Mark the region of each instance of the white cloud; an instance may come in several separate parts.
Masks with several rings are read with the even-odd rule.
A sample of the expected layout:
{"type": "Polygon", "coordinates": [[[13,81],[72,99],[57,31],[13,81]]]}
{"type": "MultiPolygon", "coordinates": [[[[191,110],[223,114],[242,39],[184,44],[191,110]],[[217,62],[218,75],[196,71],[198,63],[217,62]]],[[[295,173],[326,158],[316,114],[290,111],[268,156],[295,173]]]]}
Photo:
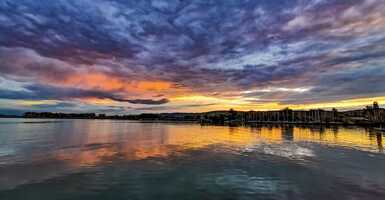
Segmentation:
{"type": "Polygon", "coordinates": [[[293,19],[288,22],[283,28],[283,30],[289,31],[294,30],[303,29],[311,25],[310,21],[309,21],[308,17],[300,15],[301,16],[297,16],[293,19]]]}

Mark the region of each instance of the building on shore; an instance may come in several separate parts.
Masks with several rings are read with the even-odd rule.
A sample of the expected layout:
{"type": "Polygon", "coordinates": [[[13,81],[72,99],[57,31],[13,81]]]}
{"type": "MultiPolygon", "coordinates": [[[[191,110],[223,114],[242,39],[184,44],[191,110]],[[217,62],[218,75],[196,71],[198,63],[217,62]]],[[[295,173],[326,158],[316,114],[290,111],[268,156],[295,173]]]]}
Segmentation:
{"type": "Polygon", "coordinates": [[[385,123],[385,109],[379,107],[378,103],[374,101],[373,106],[366,106],[366,108],[358,110],[354,110],[343,112],[344,116],[345,119],[348,120],[363,123],[376,123],[378,124],[385,123]]]}
{"type": "Polygon", "coordinates": [[[231,110],[223,111],[216,111],[201,113],[160,113],[156,114],[148,113],[136,115],[118,115],[108,116],[104,114],[86,113],[82,113],[78,114],[74,113],[55,113],[45,112],[41,113],[29,112],[25,113],[24,117],[29,118],[65,118],[88,119],[108,119],[131,120],[147,120],[170,121],[190,121],[211,124],[217,124],[264,123],[282,123],[305,124],[334,124],[379,125],[385,125],[385,109],[379,107],[378,103],[374,102],[372,106],[368,106],[363,109],[354,110],[341,112],[336,109],[328,110],[319,109],[305,110],[294,110],[287,108],[282,110],[272,111],[250,111],[248,112],[231,110]]]}
{"type": "Polygon", "coordinates": [[[326,123],[339,122],[339,113],[334,111],[328,111],[320,109],[316,109],[307,111],[296,111],[286,108],[287,109],[276,111],[252,111],[243,113],[242,121],[249,123],[257,122],[268,123],[282,122],[287,123],[326,123]]]}
{"type": "Polygon", "coordinates": [[[320,109],[304,110],[294,110],[287,108],[282,110],[272,111],[254,111],[244,112],[231,110],[229,111],[220,111],[205,113],[202,114],[201,118],[201,122],[206,123],[240,123],[238,122],[247,123],[284,123],[307,124],[373,124],[381,124],[385,123],[385,109],[379,107],[377,102],[373,102],[373,106],[367,106],[365,109],[339,112],[337,109],[327,110],[320,109]]]}

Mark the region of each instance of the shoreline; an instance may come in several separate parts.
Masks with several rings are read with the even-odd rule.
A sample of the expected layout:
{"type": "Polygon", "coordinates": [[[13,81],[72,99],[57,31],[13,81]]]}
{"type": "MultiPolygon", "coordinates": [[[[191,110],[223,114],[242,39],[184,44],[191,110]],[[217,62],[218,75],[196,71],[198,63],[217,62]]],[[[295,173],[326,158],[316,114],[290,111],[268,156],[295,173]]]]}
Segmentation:
{"type": "Polygon", "coordinates": [[[127,121],[141,123],[175,123],[180,124],[184,123],[189,124],[199,124],[202,126],[218,126],[239,127],[243,127],[266,126],[285,126],[289,125],[298,126],[306,126],[329,127],[355,127],[368,128],[377,131],[385,133],[385,129],[380,128],[374,125],[380,125],[375,123],[371,124],[357,124],[347,123],[333,122],[329,123],[311,122],[241,122],[243,123],[237,122],[213,123],[203,123],[199,121],[191,120],[142,120],[128,119],[124,119],[102,118],[104,119],[96,118],[35,118],[21,117],[23,116],[17,117],[6,117],[0,116],[0,119],[26,119],[49,120],[47,119],[56,120],[98,120],[103,121],[107,120],[120,121],[127,121]]]}

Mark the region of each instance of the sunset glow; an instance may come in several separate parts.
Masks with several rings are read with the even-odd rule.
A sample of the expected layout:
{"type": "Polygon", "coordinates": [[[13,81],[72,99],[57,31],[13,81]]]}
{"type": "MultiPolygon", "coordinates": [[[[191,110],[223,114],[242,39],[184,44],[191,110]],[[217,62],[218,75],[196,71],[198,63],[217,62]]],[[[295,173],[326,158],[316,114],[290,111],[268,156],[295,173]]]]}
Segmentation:
{"type": "Polygon", "coordinates": [[[332,108],[344,109],[361,108],[375,101],[385,105],[385,4],[383,0],[339,1],[335,0],[275,1],[189,1],[149,1],[145,3],[124,2],[115,0],[49,1],[0,1],[0,114],[20,114],[27,111],[68,112],[90,112],[116,114],[175,112],[197,112],[233,109],[246,111],[251,110],[277,110],[289,107],[293,109],[332,108]]]}

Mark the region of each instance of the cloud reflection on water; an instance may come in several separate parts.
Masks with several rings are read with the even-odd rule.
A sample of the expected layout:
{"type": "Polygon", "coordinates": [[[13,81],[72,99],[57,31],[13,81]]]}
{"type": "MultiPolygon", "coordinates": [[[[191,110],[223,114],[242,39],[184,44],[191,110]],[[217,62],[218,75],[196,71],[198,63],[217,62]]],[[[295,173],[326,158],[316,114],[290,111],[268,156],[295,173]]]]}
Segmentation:
{"type": "Polygon", "coordinates": [[[382,140],[385,139],[383,135],[360,128],[337,128],[277,126],[242,127],[201,126],[194,124],[169,124],[124,122],[120,121],[70,120],[59,123],[2,123],[3,129],[13,133],[12,136],[0,131],[0,137],[7,148],[1,151],[13,153],[0,154],[0,173],[3,174],[0,179],[0,188],[10,188],[28,183],[38,182],[87,170],[94,170],[120,162],[154,161],[162,163],[162,159],[184,158],[194,151],[202,151],[222,153],[237,156],[252,156],[256,159],[263,158],[267,160],[282,159],[289,159],[300,165],[305,160],[317,157],[317,144],[329,148],[338,148],[351,149],[367,152],[383,152],[382,140]]]}

